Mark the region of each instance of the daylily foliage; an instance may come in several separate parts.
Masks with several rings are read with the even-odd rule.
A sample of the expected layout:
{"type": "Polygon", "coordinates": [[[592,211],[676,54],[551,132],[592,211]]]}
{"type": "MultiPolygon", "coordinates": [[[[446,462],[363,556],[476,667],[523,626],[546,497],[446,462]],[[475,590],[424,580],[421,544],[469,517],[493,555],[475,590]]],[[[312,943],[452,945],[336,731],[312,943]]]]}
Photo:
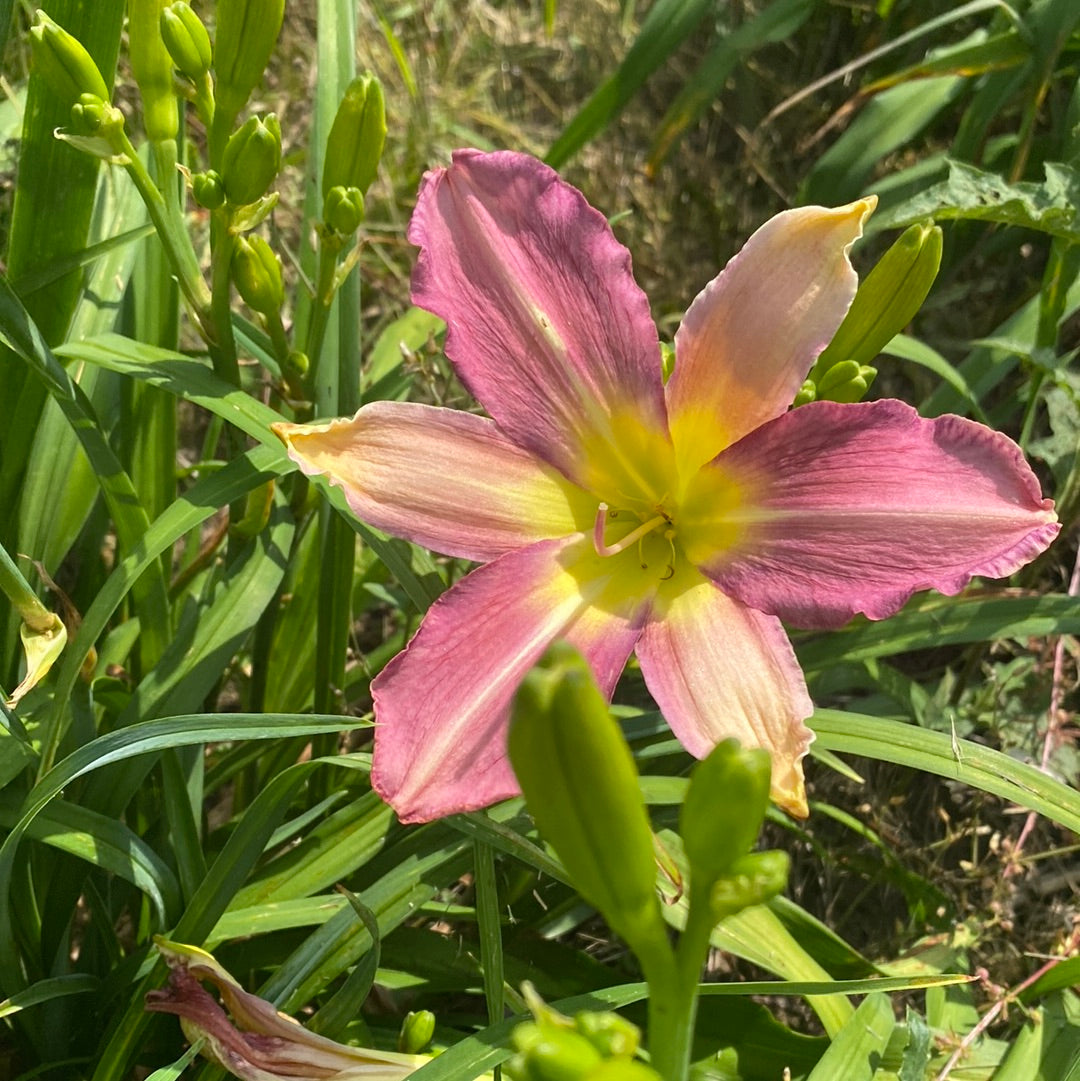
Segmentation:
{"type": "Polygon", "coordinates": [[[629,254],[582,195],[540,162],[519,153],[464,151],[425,178],[408,236],[421,249],[413,280],[413,300],[447,322],[446,355],[489,417],[410,403],[372,402],[347,421],[275,427],[302,470],[340,483],[354,512],[372,525],[447,554],[484,563],[435,603],[412,642],[372,683],[377,725],[373,784],[407,822],[483,806],[518,790],[506,756],[506,724],[513,690],[552,640],[565,636],[585,655],[609,697],[632,650],[654,699],[683,745],[699,758],[728,736],[772,752],[772,799],[797,816],[807,813],[801,762],[811,741],[809,695],[781,620],[803,627],[836,627],[860,612],[875,620],[892,614],[918,589],[959,592],[974,575],[1005,576],[1044,550],[1059,530],[1053,510],[1014,442],[984,427],[953,415],[926,421],[899,401],[788,407],[850,305],[857,282],[848,254],[875,202],[871,197],[837,209],[809,207],[786,211],[767,222],[692,303],[676,336],[674,369],[666,384],[647,299],[633,280],[629,254]]]}

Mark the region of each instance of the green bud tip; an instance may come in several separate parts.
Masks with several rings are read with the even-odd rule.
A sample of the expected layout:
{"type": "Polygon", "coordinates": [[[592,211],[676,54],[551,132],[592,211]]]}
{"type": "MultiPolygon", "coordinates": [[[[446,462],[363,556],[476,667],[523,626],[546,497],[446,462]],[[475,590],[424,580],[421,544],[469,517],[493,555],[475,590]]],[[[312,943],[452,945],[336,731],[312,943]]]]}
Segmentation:
{"type": "Polygon", "coordinates": [[[222,160],[221,173],[228,201],[235,206],[245,206],[256,202],[267,190],[281,168],[281,139],[280,126],[276,115],[272,113],[263,118],[251,116],[229,139],[222,160]]]}
{"type": "Polygon", "coordinates": [[[364,195],[357,187],[335,186],[329,190],[325,198],[323,215],[325,223],[336,232],[345,236],[352,234],[360,225],[364,216],[364,195]]]}
{"type": "Polygon", "coordinates": [[[385,107],[380,83],[372,74],[364,74],[350,83],[338,108],[328,137],[322,177],[322,193],[325,199],[334,187],[356,188],[364,195],[374,180],[386,137],[385,107]]]}
{"type": "Polygon", "coordinates": [[[754,748],[742,748],[736,740],[730,739],[722,742],[694,767],[680,817],[680,827],[685,851],[690,866],[691,884],[707,888],[720,876],[727,873],[748,851],[755,842],[761,827],[768,804],[771,778],[771,760],[767,751],[754,748]]]}
{"type": "Polygon", "coordinates": [[[210,38],[205,26],[186,0],[177,0],[161,10],[160,20],[161,37],[174,64],[181,73],[196,82],[202,79],[209,71],[212,61],[212,47],[210,38]]]}
{"type": "Polygon", "coordinates": [[[636,1053],[640,1043],[641,1032],[639,1028],[628,1020],[613,1012],[582,1011],[574,1017],[576,1030],[588,1039],[604,1058],[619,1057],[631,1058],[636,1053]]]}
{"type": "Polygon", "coordinates": [[[36,69],[59,97],[73,104],[77,102],[82,94],[90,94],[104,102],[111,101],[111,94],[94,60],[82,44],[41,10],[37,10],[30,33],[31,46],[36,69]]]}
{"type": "Polygon", "coordinates": [[[221,177],[215,170],[207,170],[206,172],[192,174],[191,178],[192,192],[196,202],[202,207],[209,210],[215,210],[221,207],[225,201],[225,191],[221,177]]]}
{"type": "Polygon", "coordinates": [[[436,1020],[434,1012],[426,1010],[409,1012],[403,1021],[398,1041],[398,1050],[403,1053],[410,1054],[418,1054],[430,1043],[434,1035],[436,1020]]]}
{"type": "Polygon", "coordinates": [[[237,238],[232,261],[233,279],[242,298],[256,312],[268,316],[280,310],[284,298],[281,268],[279,260],[266,241],[260,236],[241,237],[237,238]]]}

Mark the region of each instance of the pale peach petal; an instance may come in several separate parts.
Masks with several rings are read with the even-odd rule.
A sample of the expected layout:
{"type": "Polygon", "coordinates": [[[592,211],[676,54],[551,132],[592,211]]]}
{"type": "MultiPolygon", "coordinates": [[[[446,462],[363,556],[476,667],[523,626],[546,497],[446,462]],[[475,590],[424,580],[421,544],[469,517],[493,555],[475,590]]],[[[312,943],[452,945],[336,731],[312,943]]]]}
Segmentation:
{"type": "Polygon", "coordinates": [[[702,758],[720,741],[733,736],[745,747],[763,747],[772,755],[772,800],[800,818],[808,815],[801,762],[814,736],[803,721],[814,711],[797,660],[778,619],[754,610],[723,594],[715,585],[690,568],[682,568],[658,600],[635,648],[644,678],[663,715],[686,750],[702,758]]]}
{"type": "Polygon", "coordinates": [[[675,337],[676,361],[666,391],[671,430],[683,477],[714,457],[718,452],[768,420],[787,410],[818,354],[833,337],[854,296],[858,280],[847,255],[877,201],[869,197],[836,210],[810,206],[780,213],[758,229],[718,276],[694,299],[675,337]]]}
{"type": "Polygon", "coordinates": [[[336,420],[316,425],[275,424],[273,429],[285,443],[290,456],[307,475],[326,475],[343,490],[352,512],[370,525],[449,555],[485,561],[538,540],[564,536],[590,528],[597,503],[551,467],[509,441],[491,420],[462,412],[418,404],[383,401],[364,406],[352,420],[336,420]]]}

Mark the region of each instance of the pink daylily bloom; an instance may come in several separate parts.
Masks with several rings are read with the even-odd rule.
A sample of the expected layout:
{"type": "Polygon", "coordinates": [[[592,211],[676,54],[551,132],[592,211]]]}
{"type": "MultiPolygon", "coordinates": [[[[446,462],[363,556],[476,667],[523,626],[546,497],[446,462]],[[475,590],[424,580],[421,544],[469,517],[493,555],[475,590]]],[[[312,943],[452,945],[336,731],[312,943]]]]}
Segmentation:
{"type": "Polygon", "coordinates": [[[816,357],[842,322],[858,284],[847,255],[875,201],[867,198],[837,209],[806,207],[781,213],[764,225],[692,303],[676,336],[674,372],[664,384],[657,333],[625,248],[579,192],[538,161],[518,153],[463,151],[425,178],[408,236],[421,249],[413,280],[414,301],[447,321],[446,355],[491,419],[411,403],[373,402],[348,421],[275,427],[302,471],[340,484],[354,513],[374,526],[445,553],[484,563],[435,602],[412,641],[371,685],[377,724],[372,784],[407,822],[489,805],[518,791],[504,749],[509,705],[519,680],[554,638],[566,637],[586,656],[608,695],[635,649],[647,686],[681,743],[700,757],[726,736],[773,753],[773,800],[797,816],[807,814],[801,761],[811,741],[811,702],[781,619],[803,627],[836,627],[858,612],[877,620],[893,613],[918,589],[957,593],[974,575],[1006,576],[1045,549],[1059,530],[1054,512],[1014,442],[987,428],[952,415],[927,421],[898,401],[788,408],[816,357]]]}

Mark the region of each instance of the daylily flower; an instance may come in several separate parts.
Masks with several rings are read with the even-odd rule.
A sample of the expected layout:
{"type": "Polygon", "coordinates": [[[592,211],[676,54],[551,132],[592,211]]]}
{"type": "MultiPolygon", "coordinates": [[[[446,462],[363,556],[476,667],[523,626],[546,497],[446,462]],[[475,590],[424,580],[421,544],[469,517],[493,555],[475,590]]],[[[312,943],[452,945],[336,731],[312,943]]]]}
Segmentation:
{"type": "Polygon", "coordinates": [[[145,1006],[149,1011],[176,1013],[188,1041],[205,1040],[201,1053],[244,1081],[287,1081],[291,1079],[321,1079],[325,1081],[400,1081],[431,1058],[350,1047],[309,1031],[292,1018],[277,1011],[271,1003],[244,990],[210,953],[198,948],[157,938],[154,942],[170,968],[169,988],[147,993],[145,1006]],[[216,986],[225,1008],[199,983],[204,979],[216,986]]]}
{"type": "Polygon", "coordinates": [[[676,336],[674,372],[664,384],[659,343],[646,298],[632,277],[629,254],[582,195],[540,162],[518,153],[465,150],[425,178],[408,236],[421,249],[413,280],[413,301],[447,321],[446,356],[490,418],[413,403],[375,402],[350,419],[310,426],[275,426],[301,470],[341,485],[354,513],[373,526],[444,553],[483,562],[432,606],[414,639],[372,682],[376,722],[373,784],[407,822],[491,804],[518,791],[505,754],[508,706],[515,687],[553,639],[564,636],[586,656],[608,695],[634,650],[648,688],[682,745],[699,758],[726,736],[773,753],[773,800],[798,816],[807,813],[801,763],[813,736],[804,723],[813,708],[781,619],[801,627],[837,627],[859,612],[877,620],[896,612],[919,588],[958,593],[974,575],[1005,576],[1044,550],[1058,531],[1053,509],[1013,441],[955,415],[925,421],[903,402],[814,403],[788,411],[809,369],[844,317],[857,285],[847,254],[875,203],[871,197],[838,209],[807,207],[783,212],[765,224],[692,303],[676,336]]]}

